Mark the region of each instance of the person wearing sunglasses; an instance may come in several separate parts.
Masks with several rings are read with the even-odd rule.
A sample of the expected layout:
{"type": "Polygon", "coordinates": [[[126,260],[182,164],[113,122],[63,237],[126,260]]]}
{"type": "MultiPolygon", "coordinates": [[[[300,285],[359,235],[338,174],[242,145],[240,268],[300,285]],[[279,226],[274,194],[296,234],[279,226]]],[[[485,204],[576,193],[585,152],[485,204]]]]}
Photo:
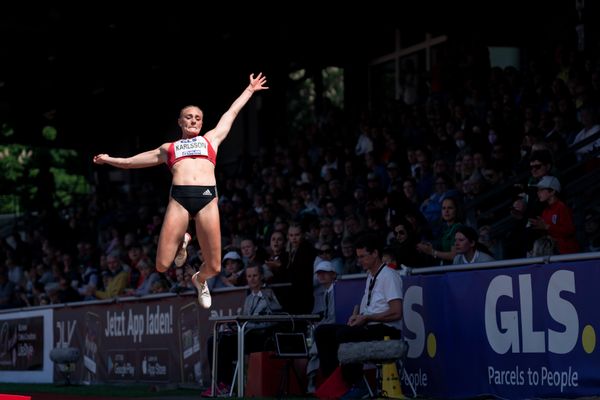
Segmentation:
{"type": "Polygon", "coordinates": [[[394,238],[391,242],[391,247],[396,255],[396,262],[399,268],[403,265],[411,268],[427,266],[435,264],[434,259],[431,258],[417,251],[417,238],[414,231],[413,226],[405,217],[396,217],[392,222],[394,238]]]}
{"type": "Polygon", "coordinates": [[[532,152],[532,153],[529,159],[529,166],[530,176],[525,186],[519,186],[519,190],[522,191],[521,195],[525,200],[527,204],[527,218],[534,218],[540,216],[542,211],[545,207],[545,205],[539,201],[535,187],[535,186],[544,176],[551,175],[555,175],[552,172],[554,166],[552,153],[548,150],[539,150],[532,152]]]}

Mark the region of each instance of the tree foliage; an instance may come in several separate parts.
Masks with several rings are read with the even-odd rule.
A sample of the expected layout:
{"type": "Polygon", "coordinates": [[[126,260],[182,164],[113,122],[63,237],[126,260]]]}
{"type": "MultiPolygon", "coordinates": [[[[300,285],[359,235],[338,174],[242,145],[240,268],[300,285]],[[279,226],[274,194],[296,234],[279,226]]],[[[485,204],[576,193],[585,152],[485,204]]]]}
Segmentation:
{"type": "Polygon", "coordinates": [[[55,207],[62,207],[71,203],[76,196],[87,194],[90,190],[90,185],[80,169],[78,161],[79,155],[77,151],[69,149],[44,148],[34,147],[18,144],[0,145],[0,168],[3,172],[0,176],[0,213],[18,214],[26,211],[31,212],[39,211],[40,208],[55,207]]]}

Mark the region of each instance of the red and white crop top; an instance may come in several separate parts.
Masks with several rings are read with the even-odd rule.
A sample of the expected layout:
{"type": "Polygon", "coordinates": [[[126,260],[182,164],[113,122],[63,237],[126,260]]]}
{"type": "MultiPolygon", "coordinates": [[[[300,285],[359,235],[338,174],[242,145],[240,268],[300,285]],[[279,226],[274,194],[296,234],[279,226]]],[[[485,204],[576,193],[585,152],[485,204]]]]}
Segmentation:
{"type": "Polygon", "coordinates": [[[210,142],[202,136],[197,136],[189,139],[181,139],[170,144],[167,153],[167,164],[169,168],[172,168],[174,164],[184,158],[206,158],[216,166],[216,153],[210,142]]]}

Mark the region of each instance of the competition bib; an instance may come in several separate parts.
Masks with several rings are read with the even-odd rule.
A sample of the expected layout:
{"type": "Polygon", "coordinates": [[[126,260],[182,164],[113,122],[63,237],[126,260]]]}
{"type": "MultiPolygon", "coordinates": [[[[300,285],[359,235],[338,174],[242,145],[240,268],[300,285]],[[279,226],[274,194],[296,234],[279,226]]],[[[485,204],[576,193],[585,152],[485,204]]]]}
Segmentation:
{"type": "Polygon", "coordinates": [[[197,136],[189,139],[182,139],[174,143],[174,151],[175,159],[183,157],[195,156],[208,157],[208,146],[207,142],[205,138],[201,136],[197,136]]]}

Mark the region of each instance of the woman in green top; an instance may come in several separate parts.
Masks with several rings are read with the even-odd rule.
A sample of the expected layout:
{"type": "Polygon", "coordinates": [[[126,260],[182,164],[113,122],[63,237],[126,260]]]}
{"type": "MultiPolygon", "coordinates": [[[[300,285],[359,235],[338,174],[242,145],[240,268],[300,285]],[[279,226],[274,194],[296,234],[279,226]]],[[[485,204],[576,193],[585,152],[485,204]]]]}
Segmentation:
{"type": "Polygon", "coordinates": [[[432,243],[424,242],[417,244],[417,250],[434,258],[434,263],[445,264],[452,264],[453,260],[457,253],[454,248],[455,236],[456,231],[461,225],[462,218],[460,210],[460,205],[457,199],[453,197],[447,197],[442,201],[441,220],[442,227],[439,239],[439,249],[436,249],[432,243]]]}

